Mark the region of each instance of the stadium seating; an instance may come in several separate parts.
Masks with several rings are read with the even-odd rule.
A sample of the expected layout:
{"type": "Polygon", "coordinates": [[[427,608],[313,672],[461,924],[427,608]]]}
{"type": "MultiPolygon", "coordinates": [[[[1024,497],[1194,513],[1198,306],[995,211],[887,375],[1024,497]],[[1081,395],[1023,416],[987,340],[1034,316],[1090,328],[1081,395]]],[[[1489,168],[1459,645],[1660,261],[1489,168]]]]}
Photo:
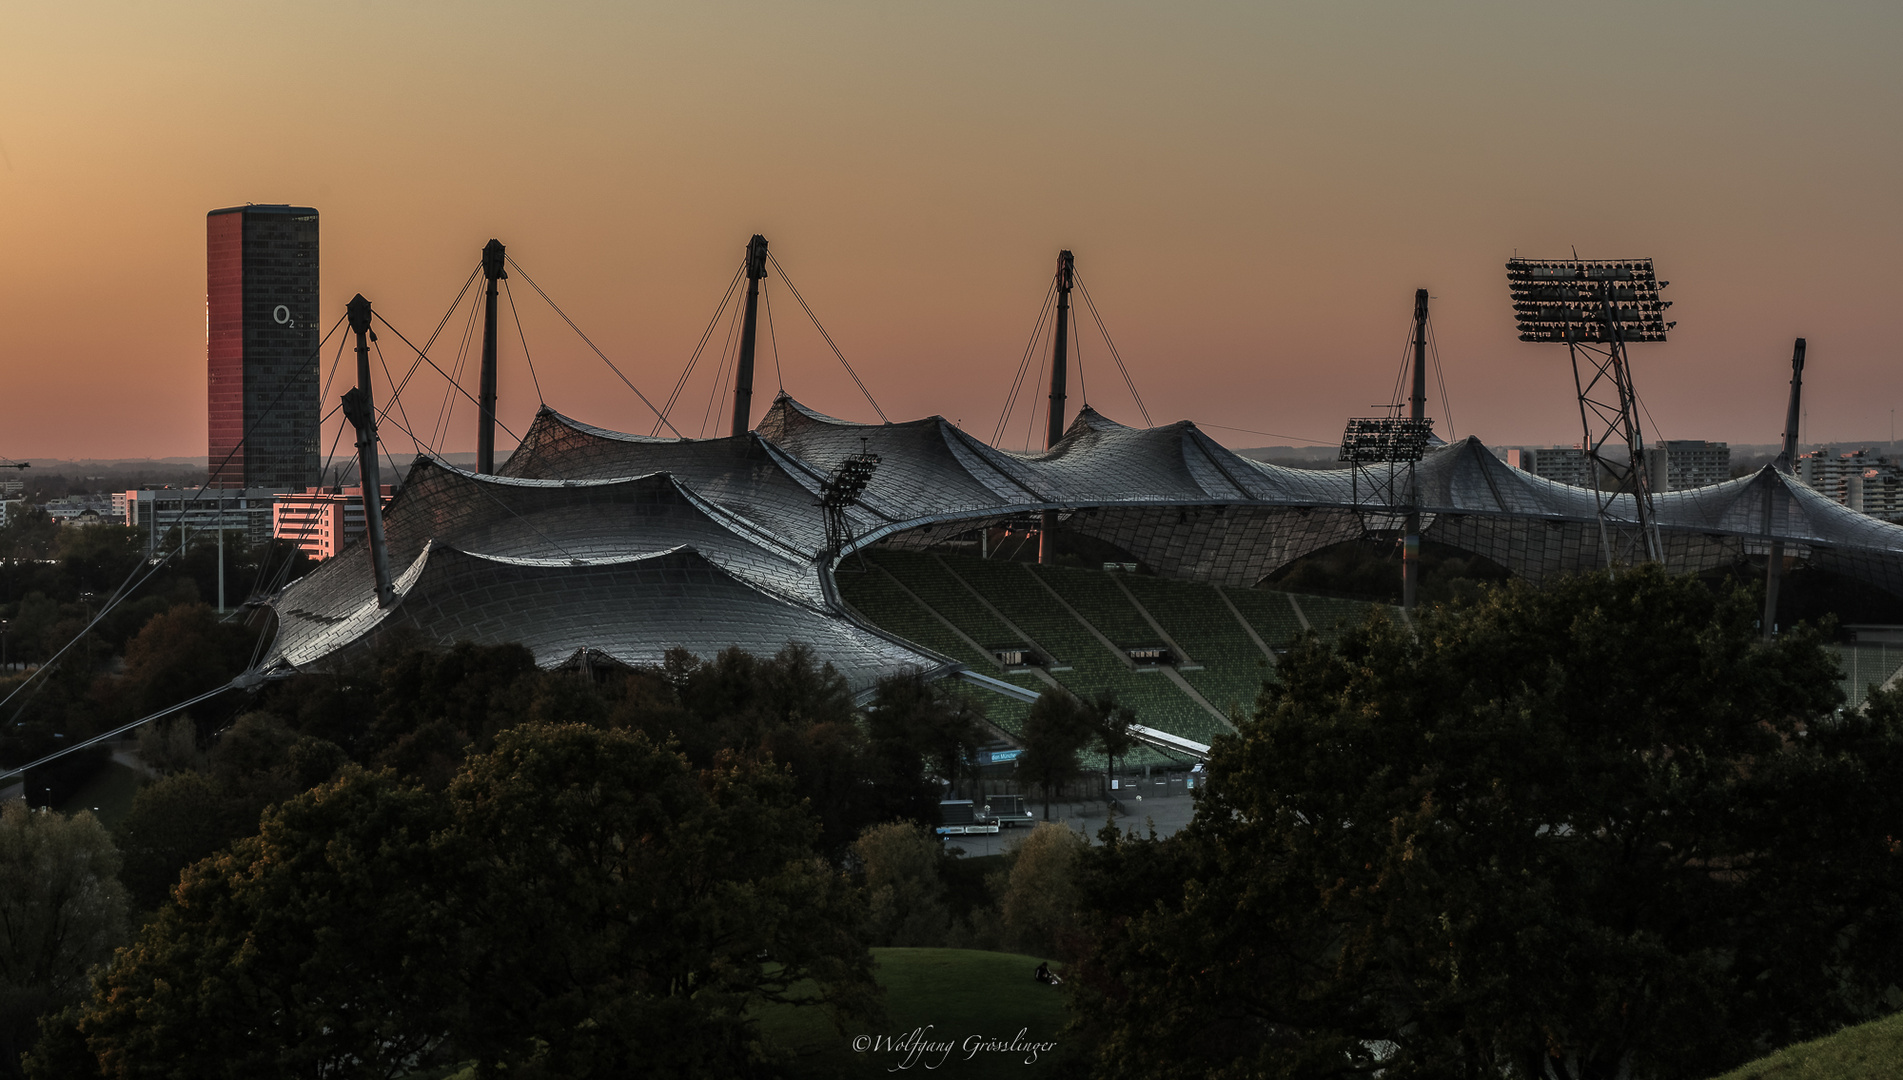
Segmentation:
{"type": "Polygon", "coordinates": [[[1864,643],[1860,642],[1828,646],[1838,653],[1843,673],[1840,683],[1846,697],[1846,708],[1859,708],[1866,699],[1870,685],[1881,686],[1903,666],[1903,645],[1888,643],[1864,643]]]}
{"type": "Polygon", "coordinates": [[[1262,683],[1275,677],[1269,661],[1209,584],[1167,581],[1143,575],[1124,575],[1120,580],[1201,670],[1183,670],[1184,678],[1213,705],[1231,715],[1238,710],[1245,715],[1251,713],[1262,683]]]}
{"type": "Polygon", "coordinates": [[[1288,594],[1260,589],[1225,587],[1221,591],[1243,615],[1265,643],[1273,649],[1283,649],[1303,631],[1303,626],[1290,603],[1288,594]]]}

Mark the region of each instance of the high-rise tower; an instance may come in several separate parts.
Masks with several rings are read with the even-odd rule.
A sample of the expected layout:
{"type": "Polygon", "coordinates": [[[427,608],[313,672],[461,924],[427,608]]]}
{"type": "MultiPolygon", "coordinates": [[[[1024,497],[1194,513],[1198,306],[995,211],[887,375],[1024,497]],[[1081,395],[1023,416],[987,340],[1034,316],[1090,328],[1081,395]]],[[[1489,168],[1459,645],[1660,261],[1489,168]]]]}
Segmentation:
{"type": "Polygon", "coordinates": [[[208,279],[207,296],[208,430],[210,481],[213,486],[298,491],[317,483],[319,420],[319,283],[318,214],[314,208],[280,205],[247,205],[209,211],[207,222],[208,279]]]}

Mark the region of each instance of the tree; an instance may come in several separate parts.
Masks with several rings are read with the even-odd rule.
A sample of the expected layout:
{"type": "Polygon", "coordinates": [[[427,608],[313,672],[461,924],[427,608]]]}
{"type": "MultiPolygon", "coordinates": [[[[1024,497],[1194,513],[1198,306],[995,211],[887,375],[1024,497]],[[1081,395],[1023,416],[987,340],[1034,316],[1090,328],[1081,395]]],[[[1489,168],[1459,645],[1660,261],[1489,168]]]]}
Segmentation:
{"type": "Polygon", "coordinates": [[[901,947],[944,946],[952,923],[940,866],[947,857],[942,843],[932,832],[916,823],[894,821],[867,829],[851,846],[863,879],[869,913],[867,936],[868,944],[901,947]]]}
{"type": "Polygon", "coordinates": [[[1160,843],[1112,833],[1084,876],[1093,940],[1080,991],[1108,1075],[1143,1076],[1162,1068],[1240,1075],[1382,1074],[1388,1076],[1706,1077],[1775,1044],[1895,1007],[1889,988],[1903,978],[1903,927],[1889,897],[1903,884],[1903,802],[1877,771],[1903,764],[1903,702],[1879,698],[1865,717],[1837,718],[1834,662],[1803,628],[1766,644],[1755,630],[1756,598],[1645,568],[1567,579],[1541,591],[1516,582],[1467,605],[1419,612],[1414,633],[1379,620],[1329,646],[1310,638],[1288,654],[1256,717],[1212,749],[1209,784],[1189,830],[1160,843]]]}
{"type": "Polygon", "coordinates": [[[404,1075],[443,1059],[467,1005],[462,974],[469,968],[469,903],[481,890],[476,857],[452,830],[443,800],[418,789],[400,787],[391,774],[354,771],[282,805],[266,816],[261,833],[189,868],[169,902],[101,979],[88,1005],[68,1022],[104,1075],[118,1077],[378,1077],[404,1075]]]}
{"type": "Polygon", "coordinates": [[[750,1017],[765,1003],[794,1000],[865,1014],[873,1006],[870,958],[856,932],[861,916],[848,880],[812,856],[817,833],[784,770],[731,756],[698,773],[678,754],[632,732],[604,731],[579,725],[525,725],[501,734],[492,753],[474,761],[448,791],[464,833],[480,845],[499,884],[475,994],[474,1031],[513,1036],[515,1047],[490,1040],[481,1056],[501,1059],[531,1034],[542,1042],[536,1060],[552,1076],[743,1076],[756,1066],[750,1017]],[[810,992],[792,993],[809,979],[810,992]]]}
{"type": "Polygon", "coordinates": [[[972,763],[982,735],[983,707],[952,685],[952,680],[927,681],[921,672],[909,672],[884,678],[877,684],[869,712],[869,726],[874,746],[893,746],[893,752],[919,759],[950,787],[972,763]]]}
{"type": "Polygon", "coordinates": [[[1092,739],[1096,726],[1096,718],[1093,708],[1065,691],[1052,689],[1041,694],[1028,712],[1021,734],[1023,749],[1016,762],[1016,775],[1038,785],[1043,795],[1045,821],[1050,820],[1050,804],[1053,792],[1077,776],[1081,769],[1078,754],[1092,739]]]}
{"type": "MultiPolygon", "coordinates": [[[[341,749],[330,742],[294,732],[269,714],[247,713],[221,734],[204,761],[204,772],[183,768],[141,787],[118,831],[124,851],[123,879],[132,902],[144,912],[159,908],[186,867],[259,830],[261,814],[270,806],[308,790],[334,777],[348,762],[341,749]]],[[[193,747],[190,721],[182,721],[151,740],[162,745],[181,743],[193,747]]],[[[191,762],[181,746],[167,752],[174,762],[191,762]]]]}
{"type": "Polygon", "coordinates": [[[87,812],[70,817],[49,811],[30,811],[21,800],[0,804],[0,928],[0,1076],[18,1076],[20,1056],[35,1042],[37,1017],[79,1000],[87,989],[90,969],[108,959],[125,934],[125,900],[116,880],[119,857],[105,828],[87,812]]]}
{"type": "Polygon", "coordinates": [[[1062,824],[1041,823],[1016,846],[999,908],[1009,947],[1035,955],[1069,957],[1075,954],[1078,893],[1076,885],[1078,867],[1087,844],[1083,837],[1062,824]]]}
{"type": "Polygon", "coordinates": [[[133,719],[174,705],[228,682],[248,665],[256,638],[255,632],[239,624],[221,622],[211,607],[200,602],[176,607],[154,616],[126,645],[124,675],[113,684],[111,694],[125,719],[133,719]]]}
{"type": "Polygon", "coordinates": [[[1137,720],[1134,710],[1119,705],[1114,692],[1102,692],[1089,701],[1092,724],[1092,736],[1094,744],[1107,758],[1107,772],[1114,776],[1117,759],[1129,753],[1138,743],[1131,730],[1137,720]]]}
{"type": "Polygon", "coordinates": [[[267,812],[259,833],[189,867],[166,905],[98,983],[86,1004],[52,1024],[35,1056],[35,1076],[73,1076],[77,1061],[110,1076],[391,1077],[471,1064],[486,1076],[504,1068],[562,1077],[748,1075],[766,1066],[752,1022],[762,1005],[791,1000],[868,1016],[877,1010],[857,893],[847,878],[813,856],[815,830],[784,768],[733,757],[702,771],[640,733],[532,723],[506,729],[441,792],[356,768],[267,812]]]}

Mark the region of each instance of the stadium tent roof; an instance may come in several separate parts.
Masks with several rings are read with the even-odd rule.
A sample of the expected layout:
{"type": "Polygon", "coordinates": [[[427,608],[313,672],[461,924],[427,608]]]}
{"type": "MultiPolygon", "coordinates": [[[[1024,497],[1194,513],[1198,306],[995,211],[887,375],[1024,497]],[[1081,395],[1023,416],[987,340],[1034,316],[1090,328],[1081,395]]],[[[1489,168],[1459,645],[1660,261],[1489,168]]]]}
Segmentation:
{"type": "MultiPolygon", "coordinates": [[[[544,408],[499,476],[481,476],[423,457],[413,466],[385,515],[398,601],[388,610],[376,608],[367,558],[346,552],[273,598],[280,625],[269,666],[294,669],[369,646],[398,628],[434,643],[522,641],[548,666],[585,652],[630,664],[655,664],[674,645],[708,656],[729,644],[768,654],[791,642],[807,642],[861,688],[893,669],[944,667],[946,659],[862,623],[838,598],[817,495],[826,476],[849,456],[870,450],[882,459],[858,505],[849,510],[853,548],[879,541],[923,547],[983,524],[1016,525],[1035,512],[1057,510],[1067,529],[1113,542],[1165,576],[1247,586],[1303,554],[1398,524],[1405,484],[1393,504],[1379,503],[1371,474],[1282,468],[1240,457],[1186,422],[1146,429],[1126,428],[1085,407],[1056,448],[1019,454],[990,447],[938,416],[899,424],[859,424],[823,416],[781,395],[753,434],[709,440],[657,439],[595,428],[544,408]]],[[[1750,477],[1656,497],[1657,516],[1670,568],[1695,571],[1733,563],[1782,539],[1791,555],[1903,595],[1903,530],[1845,508],[1772,468],[1750,477]]],[[[1426,537],[1481,554],[1532,580],[1602,563],[1593,494],[1515,470],[1470,438],[1430,450],[1415,471],[1426,537]]]]}

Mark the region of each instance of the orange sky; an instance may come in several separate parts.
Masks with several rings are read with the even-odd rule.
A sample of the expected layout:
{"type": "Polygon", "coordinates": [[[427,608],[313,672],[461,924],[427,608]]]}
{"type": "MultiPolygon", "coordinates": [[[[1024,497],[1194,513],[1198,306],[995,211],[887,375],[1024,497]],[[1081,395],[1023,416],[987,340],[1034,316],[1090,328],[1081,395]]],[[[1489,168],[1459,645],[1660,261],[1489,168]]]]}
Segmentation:
{"type": "MultiPolygon", "coordinates": [[[[81,1],[0,10],[0,455],[121,458],[205,453],[204,211],[244,201],[305,203],[321,209],[325,308],[361,291],[406,334],[427,334],[493,234],[653,399],[666,397],[753,231],[761,232],[891,417],[939,412],[989,436],[1060,247],[1071,247],[1153,414],[1326,441],[1390,392],[1416,286],[1429,286],[1456,429],[1501,444],[1577,438],[1565,352],[1515,340],[1501,265],[1508,256],[1656,257],[1680,326],[1670,343],[1634,348],[1638,387],[1662,436],[1767,443],[1779,437],[1792,336],[1810,338],[1808,439],[1886,438],[1903,386],[1893,323],[1903,234],[1903,9],[1894,4],[1260,4],[970,3],[162,4],[81,1]]],[[[645,431],[652,422],[638,401],[518,283],[518,299],[549,403],[592,423],[645,431]]],[[[788,389],[825,412],[872,417],[789,297],[775,293],[774,317],[788,389]]],[[[1116,419],[1137,419],[1092,330],[1081,342],[1089,399],[1116,419]]],[[[502,422],[520,432],[537,401],[513,341],[503,350],[502,422]]],[[[438,415],[444,384],[432,375],[403,398],[416,427],[438,415]]],[[[698,429],[710,384],[699,375],[676,422],[698,429]]],[[[1290,441],[1212,427],[1231,446],[1290,441]]],[[[465,405],[446,448],[473,448],[465,405]]],[[[777,384],[763,346],[760,405],[777,384]]]]}

